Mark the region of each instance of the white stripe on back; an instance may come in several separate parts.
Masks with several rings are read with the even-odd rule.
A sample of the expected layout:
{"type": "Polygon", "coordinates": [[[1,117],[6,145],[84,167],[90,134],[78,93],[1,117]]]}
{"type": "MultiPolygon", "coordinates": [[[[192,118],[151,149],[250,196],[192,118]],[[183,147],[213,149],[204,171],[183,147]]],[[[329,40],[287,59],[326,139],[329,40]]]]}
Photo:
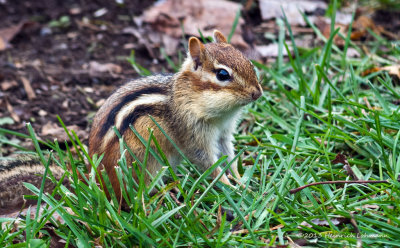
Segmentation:
{"type": "Polygon", "coordinates": [[[162,102],[167,99],[167,96],[162,94],[146,94],[141,96],[135,100],[128,103],[124,105],[118,113],[116,117],[115,126],[119,129],[124,119],[135,110],[136,107],[140,105],[151,104],[162,102]]]}
{"type": "MultiPolygon", "coordinates": [[[[159,94],[146,94],[142,95],[133,101],[129,102],[123,106],[117,114],[116,116],[115,125],[119,130],[121,126],[124,119],[130,114],[136,110],[134,109],[138,106],[148,104],[156,104],[165,101],[168,97],[167,95],[159,94]]],[[[105,147],[105,145],[117,134],[115,134],[113,129],[112,128],[107,131],[107,132],[103,140],[102,147],[101,151],[104,151],[105,147]]]]}

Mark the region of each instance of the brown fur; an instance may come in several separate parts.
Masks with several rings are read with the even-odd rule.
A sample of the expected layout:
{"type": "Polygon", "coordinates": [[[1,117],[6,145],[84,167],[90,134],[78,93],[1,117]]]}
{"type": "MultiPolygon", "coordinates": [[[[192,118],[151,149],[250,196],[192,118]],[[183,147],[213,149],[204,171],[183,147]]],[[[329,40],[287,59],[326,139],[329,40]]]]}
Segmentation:
{"type": "Polygon", "coordinates": [[[189,40],[189,45],[188,45],[190,53],[192,56],[193,61],[194,59],[195,65],[195,69],[196,69],[203,64],[201,64],[201,59],[202,53],[204,49],[204,45],[196,38],[195,37],[191,37],[189,40]]]}
{"type": "MultiPolygon", "coordinates": [[[[103,164],[109,176],[110,180],[119,200],[121,196],[120,186],[114,169],[120,156],[118,140],[114,138],[108,139],[100,135],[100,131],[106,123],[111,110],[120,105],[125,96],[138,92],[144,88],[156,86],[165,88],[164,94],[165,98],[159,97],[155,99],[163,99],[162,103],[156,102],[151,114],[187,157],[203,171],[215,163],[221,154],[227,154],[230,161],[234,157],[232,141],[235,124],[240,108],[244,105],[253,101],[261,95],[262,91],[251,63],[242,53],[226,43],[226,38],[217,30],[214,34],[215,43],[203,45],[198,39],[193,37],[189,39],[189,56],[179,72],[172,77],[155,76],[132,81],[118,90],[111,96],[97,113],[93,123],[89,141],[89,147],[90,155],[104,153],[103,164]],[[215,64],[228,67],[232,70],[231,81],[222,83],[215,79],[215,64]]],[[[179,161],[179,154],[153,122],[147,115],[141,115],[131,123],[142,137],[146,140],[149,138],[149,128],[153,129],[153,134],[159,143],[163,151],[174,167],[179,161]]],[[[125,142],[139,159],[143,162],[145,147],[139,140],[132,131],[128,129],[122,134],[125,142]]],[[[154,176],[161,168],[155,159],[150,155],[146,169],[154,176]]],[[[140,101],[139,98],[132,101],[134,107],[132,114],[140,107],[135,105],[135,101],[140,101]]],[[[133,160],[126,152],[128,165],[132,164],[133,160]]],[[[216,177],[222,169],[218,168],[211,174],[216,177]]],[[[232,168],[235,175],[239,177],[236,164],[232,168]]],[[[150,183],[150,178],[146,173],[145,178],[146,185],[150,183]]],[[[221,180],[229,185],[229,180],[224,175],[221,180]]],[[[138,180],[138,175],[132,175],[133,179],[138,180]]],[[[123,120],[128,120],[125,115],[123,120]]]]}
{"type": "Polygon", "coordinates": [[[217,30],[215,30],[213,35],[214,37],[215,42],[220,43],[227,43],[227,40],[223,34],[217,30]]]}
{"type": "Polygon", "coordinates": [[[191,82],[192,89],[193,91],[202,92],[206,90],[218,91],[222,89],[222,87],[214,83],[210,82],[204,82],[200,80],[200,78],[192,73],[188,72],[183,72],[180,76],[189,82],[191,82]]]}
{"type": "MultiPolygon", "coordinates": [[[[42,165],[37,157],[24,155],[14,158],[9,161],[5,160],[0,162],[0,215],[8,214],[21,209],[24,205],[28,206],[36,203],[38,201],[32,200],[25,200],[22,195],[33,195],[33,193],[24,186],[22,182],[27,182],[39,188],[41,187],[45,167],[42,165]]],[[[63,169],[52,164],[49,169],[56,180],[60,180],[64,173],[63,169]]],[[[50,179],[46,179],[45,183],[44,192],[49,192],[53,191],[55,184],[50,179]]],[[[68,189],[70,185],[68,180],[64,179],[63,183],[68,189]]]]}
{"type": "Polygon", "coordinates": [[[207,56],[213,60],[216,60],[225,65],[233,69],[236,73],[240,75],[252,86],[258,86],[259,84],[255,74],[253,66],[249,60],[238,50],[232,46],[228,44],[212,43],[206,44],[206,50],[207,56]]]}

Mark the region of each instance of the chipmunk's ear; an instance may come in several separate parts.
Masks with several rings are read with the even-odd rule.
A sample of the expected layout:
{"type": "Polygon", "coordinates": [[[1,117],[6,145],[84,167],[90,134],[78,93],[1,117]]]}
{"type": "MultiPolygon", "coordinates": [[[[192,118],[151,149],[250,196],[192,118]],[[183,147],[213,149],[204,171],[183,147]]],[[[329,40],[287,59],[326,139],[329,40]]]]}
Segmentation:
{"type": "Polygon", "coordinates": [[[205,48],[204,46],[199,39],[195,37],[191,37],[189,40],[188,45],[189,53],[193,60],[195,65],[194,64],[194,69],[197,70],[198,66],[201,66],[201,58],[205,48]]]}
{"type": "Polygon", "coordinates": [[[227,39],[226,38],[220,31],[216,30],[214,30],[213,34],[213,38],[214,42],[219,43],[227,43],[227,39]]]}

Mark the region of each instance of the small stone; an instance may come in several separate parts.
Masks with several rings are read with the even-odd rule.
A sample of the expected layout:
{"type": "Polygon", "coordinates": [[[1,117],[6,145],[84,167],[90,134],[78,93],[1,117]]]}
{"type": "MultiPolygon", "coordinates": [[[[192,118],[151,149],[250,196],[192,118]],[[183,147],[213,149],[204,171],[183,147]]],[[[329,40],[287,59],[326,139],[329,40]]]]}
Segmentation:
{"type": "Polygon", "coordinates": [[[46,111],[41,109],[40,111],[39,109],[38,115],[43,117],[44,116],[48,115],[47,114],[47,112],[46,111]]]}

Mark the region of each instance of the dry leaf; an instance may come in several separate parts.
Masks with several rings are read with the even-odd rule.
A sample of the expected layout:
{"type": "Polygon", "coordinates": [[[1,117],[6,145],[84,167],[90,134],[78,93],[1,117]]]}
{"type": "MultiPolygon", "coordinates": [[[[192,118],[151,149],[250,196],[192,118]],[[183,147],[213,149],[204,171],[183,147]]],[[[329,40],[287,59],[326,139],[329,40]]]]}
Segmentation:
{"type": "Polygon", "coordinates": [[[25,27],[33,24],[33,22],[29,22],[23,21],[21,22],[8,28],[4,28],[0,29],[0,51],[4,50],[12,46],[8,43],[25,27]]]}
{"type": "Polygon", "coordinates": [[[130,50],[135,49],[136,45],[135,43],[126,43],[123,45],[123,49],[130,50]]]}
{"type": "MultiPolygon", "coordinates": [[[[350,219],[342,217],[338,217],[336,218],[331,218],[330,220],[332,224],[336,226],[342,224],[349,223],[350,219]]],[[[328,221],[327,220],[319,219],[314,219],[310,221],[317,226],[324,226],[329,227],[330,225],[328,221]]],[[[304,221],[299,225],[309,227],[311,228],[313,226],[305,221],[304,221]]]]}
{"type": "Polygon", "coordinates": [[[290,25],[297,26],[295,25],[305,26],[306,24],[300,12],[308,12],[306,13],[314,12],[318,9],[327,9],[327,5],[324,1],[296,0],[288,0],[284,1],[280,0],[260,0],[259,3],[261,14],[263,20],[274,19],[274,18],[283,17],[282,9],[287,17],[287,18],[290,25]]]}
{"type": "Polygon", "coordinates": [[[387,71],[389,75],[396,76],[399,80],[400,78],[400,65],[388,65],[390,66],[378,67],[374,67],[366,70],[361,73],[362,76],[366,76],[372,73],[380,71],[387,71]]]}
{"type": "Polygon", "coordinates": [[[11,117],[15,122],[19,123],[20,121],[20,117],[15,113],[13,108],[11,104],[9,103],[7,99],[5,101],[6,107],[11,116],[11,117]]]}
{"type": "Polygon", "coordinates": [[[336,164],[340,163],[344,165],[343,167],[345,171],[346,169],[347,174],[351,176],[354,180],[359,180],[359,178],[357,177],[349,164],[349,163],[345,155],[339,153],[339,154],[336,155],[335,159],[331,161],[332,164],[336,164]]]}
{"type": "Polygon", "coordinates": [[[391,65],[389,66],[381,67],[380,70],[384,70],[388,72],[389,75],[396,76],[400,79],[400,65],[391,65]]]}
{"type": "Polygon", "coordinates": [[[101,64],[96,61],[91,61],[88,66],[89,74],[92,76],[98,76],[104,73],[108,73],[112,75],[113,77],[117,77],[116,73],[117,74],[119,74],[123,71],[122,70],[121,66],[111,63],[109,63],[101,64]]]}
{"type": "MultiPolygon", "coordinates": [[[[279,45],[275,43],[271,43],[273,44],[266,45],[262,45],[256,46],[257,53],[258,51],[262,57],[278,57],[278,49],[279,45]]],[[[283,56],[287,56],[287,51],[283,46],[282,52],[283,56]]],[[[293,48],[289,47],[290,50],[293,50],[291,49],[293,48]]]]}
{"type": "Polygon", "coordinates": [[[375,204],[366,204],[361,206],[355,207],[355,209],[361,211],[367,209],[378,209],[381,207],[375,204]]]}
{"type": "Polygon", "coordinates": [[[336,155],[335,159],[331,161],[332,164],[336,164],[340,163],[344,164],[348,164],[347,160],[345,156],[345,155],[339,153],[339,154],[336,155]]]}
{"type": "Polygon", "coordinates": [[[346,55],[347,58],[358,58],[360,57],[360,53],[354,48],[350,47],[348,47],[346,55]]]}
{"type": "Polygon", "coordinates": [[[168,35],[164,35],[162,36],[163,46],[164,44],[163,48],[165,49],[165,53],[170,56],[176,54],[176,51],[179,44],[179,40],[172,37],[168,35]]]}
{"type": "MultiPolygon", "coordinates": [[[[240,4],[224,0],[199,0],[195,1],[173,0],[166,0],[154,5],[143,13],[142,17],[144,22],[150,24],[154,30],[168,35],[177,39],[182,38],[182,28],[186,34],[189,35],[199,36],[199,30],[202,31],[204,36],[211,36],[214,29],[218,29],[227,36],[230,32],[237,13],[242,8],[240,4]],[[180,26],[182,22],[183,28],[180,26]]],[[[242,36],[241,25],[244,24],[244,20],[240,16],[237,28],[231,40],[232,44],[242,49],[247,49],[248,47],[247,43],[243,40],[242,36]]]]}
{"type": "Polygon", "coordinates": [[[25,90],[27,94],[28,99],[31,100],[35,99],[36,97],[36,95],[32,87],[30,82],[26,77],[22,76],[21,76],[21,80],[23,84],[25,90]]]}
{"type": "Polygon", "coordinates": [[[291,236],[287,236],[287,238],[289,242],[290,246],[288,247],[293,248],[301,248],[302,246],[303,245],[299,245],[297,242],[297,241],[298,240],[294,241],[289,237],[291,236]]]}
{"type": "Polygon", "coordinates": [[[352,25],[355,30],[365,30],[369,28],[370,29],[375,30],[376,28],[376,27],[372,19],[366,16],[360,16],[354,21],[353,25],[352,25]]]}
{"type": "MultiPolygon", "coordinates": [[[[325,38],[329,39],[329,38],[331,34],[331,28],[330,19],[329,19],[325,17],[316,17],[314,23],[315,21],[315,24],[321,31],[325,38]]],[[[344,36],[346,36],[348,25],[344,25],[339,23],[336,23],[334,27],[334,29],[340,28],[339,32],[344,36]]],[[[343,46],[345,42],[339,35],[336,35],[334,38],[334,43],[339,46],[343,46]]]]}
{"type": "Polygon", "coordinates": [[[0,85],[2,90],[5,91],[6,91],[14,87],[18,86],[18,83],[14,80],[8,80],[10,81],[5,80],[7,81],[2,81],[0,85]]]}
{"type": "Polygon", "coordinates": [[[355,30],[354,32],[353,30],[350,36],[350,39],[353,40],[359,40],[366,34],[366,30],[355,30]]]}
{"type": "Polygon", "coordinates": [[[368,29],[371,29],[374,33],[378,34],[378,35],[382,33],[388,35],[390,38],[391,33],[387,31],[381,26],[377,26],[372,19],[366,16],[359,16],[354,22],[352,26],[353,30],[350,36],[351,40],[359,40],[368,34],[368,29]]]}
{"type": "Polygon", "coordinates": [[[82,10],[80,7],[73,7],[69,9],[69,13],[72,15],[77,15],[81,14],[82,10]]]}
{"type": "MultiPolygon", "coordinates": [[[[59,141],[63,141],[68,140],[68,136],[63,128],[58,126],[56,123],[49,122],[42,126],[42,127],[40,135],[43,136],[51,137],[51,139],[56,139],[59,141]]],[[[67,126],[68,131],[69,130],[74,130],[77,135],[80,139],[84,138],[87,135],[86,132],[76,125],[67,126]]]]}
{"type": "Polygon", "coordinates": [[[380,68],[376,67],[375,67],[368,69],[362,72],[361,75],[362,77],[363,75],[363,77],[368,75],[372,73],[380,71],[380,68]]]}
{"type": "Polygon", "coordinates": [[[249,230],[247,229],[240,229],[242,230],[232,231],[232,233],[230,234],[234,235],[241,234],[245,234],[249,233],[249,230]]]}
{"type": "MultiPolygon", "coordinates": [[[[156,58],[152,48],[152,45],[159,46],[159,44],[155,44],[153,43],[155,42],[150,39],[156,33],[152,32],[147,32],[145,33],[144,29],[142,29],[138,30],[137,28],[133,27],[125,27],[122,31],[122,33],[126,34],[130,34],[134,36],[137,40],[137,42],[135,43],[131,43],[130,47],[135,48],[139,46],[137,45],[140,45],[146,48],[146,49],[149,53],[151,57],[156,58]]],[[[157,33],[157,37],[158,37],[162,34],[157,33]]]]}
{"type": "MultiPolygon", "coordinates": [[[[352,23],[352,32],[350,35],[350,40],[360,40],[364,38],[368,33],[368,29],[370,29],[377,34],[384,34],[390,37],[390,38],[397,37],[396,35],[389,32],[385,30],[382,26],[376,26],[372,19],[366,16],[360,16],[352,23]]],[[[322,33],[326,38],[330,38],[331,28],[330,19],[323,17],[317,17],[315,20],[315,25],[320,29],[322,33]]],[[[335,24],[335,29],[340,28],[340,33],[346,38],[349,26],[349,23],[344,24],[338,20],[335,24]]],[[[339,46],[343,46],[345,41],[338,35],[334,37],[334,43],[339,46]]]]}
{"type": "Polygon", "coordinates": [[[74,20],[78,26],[78,27],[82,29],[84,28],[88,28],[94,31],[101,31],[101,29],[95,25],[90,23],[91,22],[87,19],[82,19],[84,20],[80,21],[76,19],[77,20],[74,20]]]}
{"type": "Polygon", "coordinates": [[[9,47],[8,43],[6,42],[0,37],[0,51],[4,50],[9,47]]]}
{"type": "Polygon", "coordinates": [[[282,224],[280,224],[276,226],[270,228],[270,231],[276,230],[284,227],[284,225],[282,224]]]}

